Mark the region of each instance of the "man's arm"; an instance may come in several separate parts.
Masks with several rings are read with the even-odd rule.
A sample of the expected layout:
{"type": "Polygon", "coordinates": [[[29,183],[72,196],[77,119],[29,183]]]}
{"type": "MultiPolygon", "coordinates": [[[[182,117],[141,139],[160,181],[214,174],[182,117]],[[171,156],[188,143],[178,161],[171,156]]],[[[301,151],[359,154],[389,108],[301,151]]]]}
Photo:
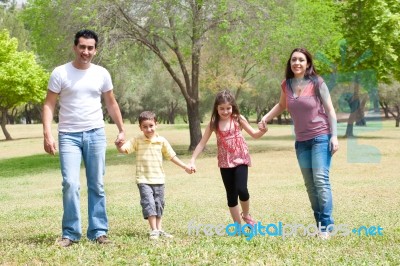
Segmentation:
{"type": "Polygon", "coordinates": [[[114,122],[117,126],[119,131],[118,135],[114,143],[118,146],[122,145],[125,139],[125,135],[123,121],[119,106],[114,96],[113,91],[114,90],[111,90],[104,93],[103,94],[104,99],[107,110],[110,116],[114,122]]]}
{"type": "Polygon", "coordinates": [[[56,151],[57,150],[56,145],[54,138],[52,134],[52,123],[54,115],[55,106],[58,98],[58,94],[48,90],[44,105],[43,104],[42,121],[43,125],[44,145],[44,150],[48,153],[54,155],[56,151]]]}

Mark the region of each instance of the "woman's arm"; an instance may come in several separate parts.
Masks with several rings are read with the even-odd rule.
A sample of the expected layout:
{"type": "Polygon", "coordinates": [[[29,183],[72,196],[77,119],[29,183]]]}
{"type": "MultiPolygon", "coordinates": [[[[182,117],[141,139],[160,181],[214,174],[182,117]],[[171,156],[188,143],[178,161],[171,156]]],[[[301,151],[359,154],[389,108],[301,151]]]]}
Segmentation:
{"type": "Polygon", "coordinates": [[[338,150],[339,146],[337,136],[337,119],[330,95],[329,90],[325,83],[322,83],[319,89],[323,106],[328,117],[331,132],[330,149],[331,153],[333,154],[338,150]]]}
{"type": "Polygon", "coordinates": [[[278,103],[265,115],[264,115],[259,124],[259,129],[261,124],[265,129],[266,128],[267,122],[272,120],[275,117],[283,113],[283,112],[286,108],[286,97],[282,90],[281,93],[279,103],[278,103]]]}
{"type": "Polygon", "coordinates": [[[243,116],[241,115],[239,119],[240,124],[243,129],[252,137],[256,139],[259,138],[265,134],[268,130],[267,126],[266,124],[264,128],[255,130],[243,116]]]}

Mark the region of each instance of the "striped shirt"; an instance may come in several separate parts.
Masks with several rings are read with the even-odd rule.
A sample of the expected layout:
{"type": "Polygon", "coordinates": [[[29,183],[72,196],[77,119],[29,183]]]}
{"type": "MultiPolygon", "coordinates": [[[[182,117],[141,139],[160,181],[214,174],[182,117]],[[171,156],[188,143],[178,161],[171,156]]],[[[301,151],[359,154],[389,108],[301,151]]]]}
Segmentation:
{"type": "Polygon", "coordinates": [[[156,135],[152,139],[148,139],[144,136],[140,136],[133,138],[128,141],[122,146],[122,150],[123,150],[128,154],[136,152],[136,181],[139,185],[140,183],[147,184],[165,184],[165,173],[163,167],[163,157],[168,160],[170,160],[177,155],[167,140],[163,137],[156,135]]]}

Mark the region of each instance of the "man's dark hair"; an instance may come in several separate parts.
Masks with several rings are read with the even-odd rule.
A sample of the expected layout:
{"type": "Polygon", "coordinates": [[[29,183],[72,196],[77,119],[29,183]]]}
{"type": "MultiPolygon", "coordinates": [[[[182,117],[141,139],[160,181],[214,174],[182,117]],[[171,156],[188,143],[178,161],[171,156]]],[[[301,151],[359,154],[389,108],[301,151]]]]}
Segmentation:
{"type": "Polygon", "coordinates": [[[97,48],[98,39],[98,35],[95,32],[91,30],[84,29],[79,31],[78,31],[75,36],[74,42],[75,46],[78,45],[79,41],[79,38],[82,37],[86,39],[94,39],[95,41],[95,48],[97,48]]]}

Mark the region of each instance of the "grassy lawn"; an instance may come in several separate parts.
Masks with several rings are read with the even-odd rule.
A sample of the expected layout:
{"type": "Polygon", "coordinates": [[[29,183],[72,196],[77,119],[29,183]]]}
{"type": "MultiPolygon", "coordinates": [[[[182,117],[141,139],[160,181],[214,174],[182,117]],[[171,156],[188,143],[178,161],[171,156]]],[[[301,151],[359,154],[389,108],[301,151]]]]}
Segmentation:
{"type": "MultiPolygon", "coordinates": [[[[331,172],[331,178],[334,200],[334,218],[337,225],[342,224],[351,229],[381,227],[383,235],[366,235],[365,230],[343,236],[335,236],[326,241],[310,236],[302,236],[300,232],[293,236],[255,236],[249,241],[246,236],[209,235],[201,229],[197,235],[190,225],[229,225],[231,221],[226,203],[225,194],[215,155],[215,136],[211,138],[209,148],[197,160],[197,174],[189,175],[169,161],[164,164],[167,175],[165,215],[163,221],[164,229],[175,236],[173,240],[148,241],[148,224],[142,217],[138,191],[134,181],[134,156],[122,156],[117,153],[112,143],[116,135],[116,126],[107,125],[108,138],[107,165],[105,184],[110,229],[109,236],[115,243],[108,246],[99,246],[87,240],[85,235],[79,243],[65,249],[58,247],[55,242],[60,235],[62,209],[61,194],[61,179],[57,156],[45,155],[42,146],[42,125],[15,125],[7,127],[15,141],[0,141],[0,265],[242,265],[400,265],[400,163],[400,129],[394,127],[394,121],[369,122],[366,128],[355,127],[356,139],[340,139],[340,150],[334,157],[331,172]]],[[[294,144],[291,126],[271,125],[268,133],[258,141],[247,138],[251,150],[253,166],[249,169],[249,189],[251,197],[251,215],[264,225],[281,223],[285,225],[301,224],[307,226],[313,223],[313,217],[294,151],[294,144]]],[[[186,125],[159,125],[159,133],[167,138],[184,161],[188,161],[191,155],[187,152],[189,133],[186,125]]],[[[85,178],[82,170],[81,208],[84,236],[87,228],[87,199],[85,178]]],[[[140,133],[137,125],[127,125],[127,137],[140,133]]],[[[339,131],[343,135],[345,124],[339,124],[339,131]]]]}

